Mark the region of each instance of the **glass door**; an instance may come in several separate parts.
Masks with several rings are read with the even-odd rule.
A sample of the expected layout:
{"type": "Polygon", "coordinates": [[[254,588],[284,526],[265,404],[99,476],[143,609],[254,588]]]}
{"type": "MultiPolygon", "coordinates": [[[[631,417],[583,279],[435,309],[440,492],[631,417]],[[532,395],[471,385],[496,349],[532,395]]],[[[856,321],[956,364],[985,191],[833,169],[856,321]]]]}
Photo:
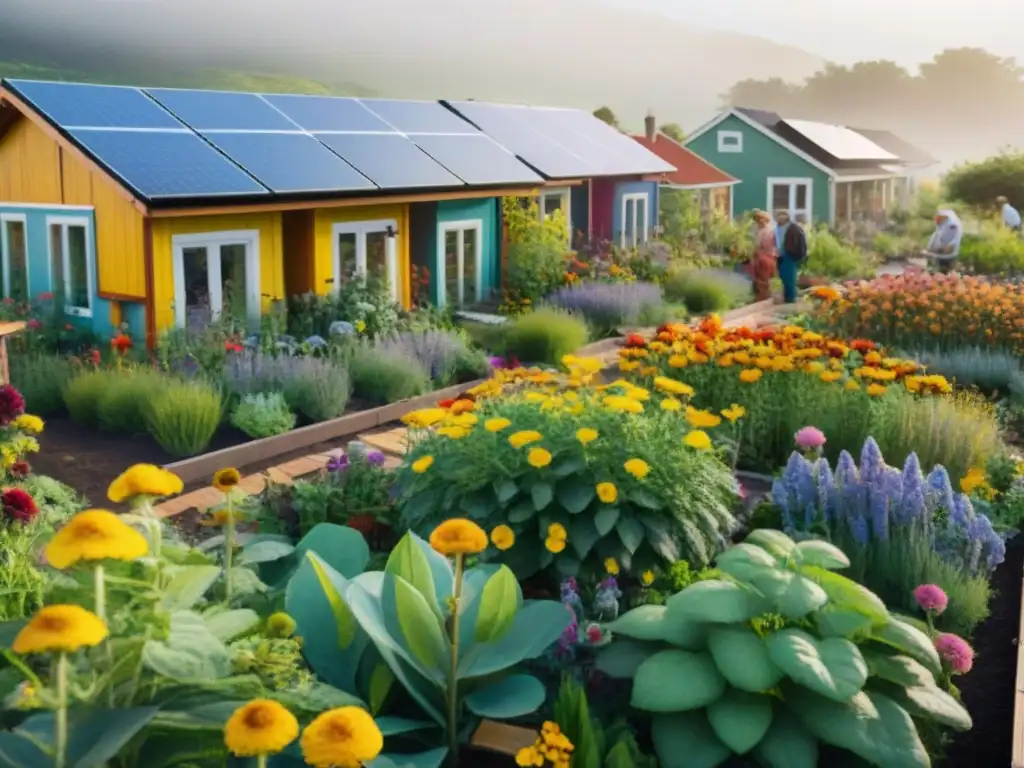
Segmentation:
{"type": "Polygon", "coordinates": [[[2,254],[2,271],[0,271],[0,282],[2,282],[2,296],[20,302],[27,302],[30,296],[26,232],[26,218],[22,215],[0,215],[0,254],[2,254]]]}
{"type": "Polygon", "coordinates": [[[82,217],[51,217],[47,218],[50,252],[50,284],[52,289],[62,293],[65,314],[83,317],[92,317],[92,272],[90,220],[82,217]]]}
{"type": "Polygon", "coordinates": [[[792,220],[808,225],[811,221],[811,181],[806,179],[769,179],[770,193],[769,197],[773,214],[780,210],[788,211],[792,220]]]}
{"type": "Polygon", "coordinates": [[[647,241],[648,229],[648,195],[645,193],[623,194],[621,217],[620,247],[627,248],[633,248],[647,241]]]}
{"type": "Polygon", "coordinates": [[[242,231],[173,236],[174,305],[176,326],[198,331],[221,319],[237,321],[251,328],[259,326],[261,303],[259,276],[258,231],[242,231]]]}
{"type": "Polygon", "coordinates": [[[340,223],[333,225],[334,261],[334,284],[338,286],[358,273],[387,282],[392,300],[398,301],[400,281],[397,254],[397,223],[394,219],[373,221],[340,223]]]}
{"type": "Polygon", "coordinates": [[[482,237],[483,225],[480,219],[453,222],[442,222],[439,227],[439,264],[440,274],[439,287],[442,294],[438,297],[440,306],[448,304],[458,307],[469,307],[483,300],[482,237]]]}

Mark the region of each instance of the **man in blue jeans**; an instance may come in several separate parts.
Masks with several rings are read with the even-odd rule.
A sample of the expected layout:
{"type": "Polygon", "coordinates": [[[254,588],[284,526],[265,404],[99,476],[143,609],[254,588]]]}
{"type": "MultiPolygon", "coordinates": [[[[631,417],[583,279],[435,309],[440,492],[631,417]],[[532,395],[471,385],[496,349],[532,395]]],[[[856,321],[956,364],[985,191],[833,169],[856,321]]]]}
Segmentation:
{"type": "Polygon", "coordinates": [[[785,210],[777,210],[775,215],[776,221],[776,241],[778,253],[778,272],[783,285],[784,300],[787,304],[797,302],[797,276],[799,264],[806,258],[807,252],[806,236],[799,223],[791,221],[789,212],[785,210]]]}

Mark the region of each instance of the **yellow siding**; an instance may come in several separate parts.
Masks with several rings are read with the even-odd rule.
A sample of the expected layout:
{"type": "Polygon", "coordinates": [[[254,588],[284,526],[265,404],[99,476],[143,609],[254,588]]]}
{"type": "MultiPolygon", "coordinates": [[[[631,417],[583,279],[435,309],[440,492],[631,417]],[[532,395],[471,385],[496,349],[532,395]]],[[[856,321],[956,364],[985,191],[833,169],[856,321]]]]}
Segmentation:
{"type": "Polygon", "coordinates": [[[12,203],[21,203],[59,205],[63,204],[61,193],[60,165],[57,143],[27,119],[19,119],[0,141],[0,200],[12,203]]]}
{"type": "Polygon", "coordinates": [[[399,285],[398,294],[401,304],[407,309],[411,303],[409,279],[410,265],[409,205],[382,205],[321,209],[315,210],[314,223],[315,252],[314,257],[314,289],[323,295],[331,288],[328,282],[333,276],[333,257],[332,224],[339,223],[392,219],[397,222],[396,251],[397,249],[399,285]]]}
{"type": "Polygon", "coordinates": [[[157,333],[174,325],[174,299],[172,239],[173,235],[207,233],[240,230],[258,230],[260,234],[260,280],[264,311],[269,310],[272,299],[284,299],[284,289],[281,213],[277,212],[256,212],[248,214],[155,219],[152,223],[152,242],[155,326],[157,333]]]}

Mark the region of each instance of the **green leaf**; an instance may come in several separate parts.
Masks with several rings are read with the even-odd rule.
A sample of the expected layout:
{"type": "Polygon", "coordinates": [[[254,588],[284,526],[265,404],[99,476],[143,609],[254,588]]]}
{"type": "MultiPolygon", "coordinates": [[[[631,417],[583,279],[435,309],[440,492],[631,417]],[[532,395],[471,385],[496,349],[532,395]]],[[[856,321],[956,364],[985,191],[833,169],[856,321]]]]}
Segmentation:
{"type": "Polygon", "coordinates": [[[760,547],[777,559],[787,559],[796,546],[792,539],[779,531],[768,529],[757,529],[746,537],[745,542],[760,547]]]}
{"type": "Polygon", "coordinates": [[[550,505],[553,499],[554,492],[550,484],[543,482],[536,482],[531,489],[531,496],[534,506],[537,511],[542,511],[550,505]]]}
{"type": "Polygon", "coordinates": [[[587,517],[575,517],[570,520],[568,526],[569,542],[581,561],[585,559],[599,539],[600,535],[593,521],[587,517]]]}
{"type": "Polygon", "coordinates": [[[616,634],[640,640],[665,640],[664,633],[664,621],[667,608],[662,605],[642,605],[627,612],[608,624],[604,625],[606,629],[616,634]]]}
{"type": "Polygon", "coordinates": [[[666,650],[655,654],[642,663],[636,672],[630,704],[639,709],[653,712],[668,713],[702,708],[719,698],[725,692],[726,682],[719,672],[711,656],[706,653],[696,653],[680,650],[666,650]],[[666,684],[673,680],[686,682],[678,685],[666,684]]]}
{"type": "Polygon", "coordinates": [[[934,674],[938,675],[942,673],[942,666],[937,652],[932,642],[925,633],[906,622],[893,618],[887,624],[873,629],[871,639],[884,643],[899,650],[920,662],[934,674]]]}
{"type": "Polygon", "coordinates": [[[708,719],[717,737],[736,754],[742,755],[747,753],[759,743],[767,732],[772,722],[772,703],[768,696],[728,688],[722,697],[708,705],[707,710],[708,719]]]}
{"type": "Polygon", "coordinates": [[[819,759],[818,740],[804,728],[798,719],[786,710],[780,709],[775,712],[769,731],[756,748],[754,754],[766,768],[817,768],[819,759]]]}
{"type": "MultiPolygon", "coordinates": [[[[441,768],[448,754],[448,750],[445,746],[420,753],[383,754],[372,760],[364,763],[364,768],[441,768]]],[[[306,764],[302,763],[295,768],[302,768],[306,764]]],[[[275,765],[270,768],[277,768],[275,765]]]]}
{"type": "Polygon", "coordinates": [[[236,609],[221,612],[203,615],[203,619],[210,630],[217,639],[223,642],[229,642],[237,638],[254,633],[258,628],[261,622],[259,615],[251,609],[236,609]]]}
{"type": "Polygon", "coordinates": [[[788,677],[823,696],[840,702],[847,701],[862,689],[867,679],[867,666],[857,646],[844,638],[831,638],[820,641],[802,630],[789,628],[772,634],[765,640],[771,659],[788,677]]]}
{"type": "Polygon", "coordinates": [[[461,501],[461,510],[465,512],[473,519],[482,520],[487,518],[494,513],[497,507],[497,500],[490,483],[465,495],[461,501]]]}
{"type": "Polygon", "coordinates": [[[759,574],[751,576],[750,581],[754,587],[772,601],[777,612],[790,619],[800,619],[828,603],[828,596],[822,588],[811,580],[791,571],[777,569],[766,570],[759,574]]]}
{"type": "Polygon", "coordinates": [[[766,571],[773,571],[779,567],[776,561],[766,550],[752,544],[741,543],[727,549],[716,558],[715,568],[743,582],[749,582],[751,577],[760,575],[766,571]]]}
{"type": "Polygon", "coordinates": [[[374,718],[376,723],[383,736],[388,737],[436,727],[432,722],[392,716],[374,718]]]}
{"type": "Polygon", "coordinates": [[[477,716],[498,719],[508,719],[533,713],[543,705],[546,694],[544,686],[537,678],[523,673],[509,676],[477,690],[465,697],[464,701],[467,708],[477,716]]]}
{"type": "Polygon", "coordinates": [[[386,663],[380,662],[375,665],[371,674],[368,689],[369,709],[372,715],[381,711],[395,680],[394,674],[386,663]]]}
{"type": "Polygon", "coordinates": [[[847,556],[837,547],[827,542],[815,539],[797,543],[795,549],[800,558],[801,563],[830,570],[844,569],[850,567],[850,562],[847,556]]]}
{"type": "Polygon", "coordinates": [[[595,668],[612,678],[621,679],[632,679],[641,664],[656,653],[663,649],[662,645],[658,643],[637,641],[629,639],[615,639],[612,643],[599,649],[595,661],[595,668]]]}
{"type": "Polygon", "coordinates": [[[969,712],[952,696],[932,684],[930,685],[905,687],[898,701],[912,715],[929,718],[940,724],[961,731],[968,731],[974,726],[969,712]]]}
{"type": "Polygon", "coordinates": [[[386,626],[394,638],[401,638],[404,646],[419,663],[423,671],[436,672],[446,660],[448,642],[442,632],[436,615],[420,592],[408,582],[394,574],[384,573],[385,579],[383,584],[381,609],[386,626]]]}
{"type": "Polygon", "coordinates": [[[261,594],[268,591],[268,585],[261,581],[257,573],[247,566],[238,566],[231,569],[233,588],[233,594],[237,597],[246,595],[261,594]]]}
{"type": "Polygon", "coordinates": [[[594,525],[599,535],[603,537],[609,534],[618,522],[620,513],[618,508],[614,506],[602,506],[595,514],[593,519],[594,525]]]}
{"type": "Polygon", "coordinates": [[[505,505],[513,499],[519,492],[519,488],[515,482],[507,478],[502,478],[493,482],[493,488],[499,504],[505,505]]]}
{"type": "Polygon", "coordinates": [[[392,550],[385,567],[385,571],[403,580],[420,594],[440,622],[442,618],[436,595],[432,570],[426,555],[413,539],[411,533],[406,533],[392,550]]]}
{"type": "Polygon", "coordinates": [[[362,534],[350,527],[329,523],[319,523],[309,530],[296,546],[296,553],[300,559],[308,552],[313,552],[325,563],[346,579],[351,579],[364,571],[370,556],[369,548],[362,534]]]}
{"type": "Polygon", "coordinates": [[[537,508],[532,498],[530,499],[524,499],[519,501],[508,510],[508,521],[512,524],[516,524],[525,522],[531,519],[537,513],[537,508]]]}
{"type": "Polygon", "coordinates": [[[557,484],[557,499],[561,507],[573,515],[581,513],[589,506],[596,496],[596,489],[589,475],[579,474],[565,478],[557,484]]]}
{"type": "Polygon", "coordinates": [[[492,575],[486,581],[479,600],[479,606],[476,618],[474,640],[480,643],[497,641],[510,631],[522,602],[521,591],[514,575],[508,567],[503,565],[492,575]]]}
{"type": "Polygon", "coordinates": [[[217,639],[198,614],[185,611],[179,611],[171,615],[170,630],[167,641],[150,640],[143,646],[142,661],[152,671],[167,678],[180,682],[211,682],[231,675],[231,656],[225,645],[217,639]]]}
{"type": "Polygon", "coordinates": [[[764,641],[747,625],[717,627],[710,629],[707,640],[708,648],[720,672],[731,685],[740,690],[755,693],[767,691],[777,685],[784,675],[783,671],[773,662],[764,641]]]}
{"type": "Polygon", "coordinates": [[[709,628],[717,625],[704,624],[682,615],[679,611],[668,610],[667,606],[663,621],[663,629],[665,641],[684,650],[698,651],[706,649],[709,628]]]}
{"type": "Polygon", "coordinates": [[[554,475],[559,478],[566,477],[583,472],[587,466],[585,457],[578,455],[567,455],[559,458],[554,461],[551,466],[551,470],[554,475]]]}
{"type": "MultiPolygon", "coordinates": [[[[275,693],[274,698],[280,700],[282,704],[297,713],[300,718],[303,712],[315,715],[327,710],[347,706],[355,706],[366,709],[366,704],[356,697],[331,685],[321,682],[314,682],[313,684],[275,693]]],[[[223,719],[218,724],[218,731],[234,709],[231,702],[226,702],[228,710],[223,719]]]]}
{"type": "Polygon", "coordinates": [[[843,637],[850,638],[866,631],[873,623],[871,617],[854,610],[839,608],[832,605],[827,605],[813,616],[819,634],[824,637],[843,637]]]}
{"type": "Polygon", "coordinates": [[[884,654],[869,648],[861,648],[862,654],[867,664],[871,675],[891,682],[901,687],[913,687],[918,686],[933,687],[937,684],[931,672],[916,660],[908,656],[884,654]]]}
{"type": "MultiPolygon", "coordinates": [[[[159,711],[158,707],[138,707],[125,709],[109,709],[75,708],[69,711],[68,740],[65,756],[67,768],[101,768],[118,755],[128,742],[150,723],[159,711]]],[[[33,741],[49,750],[53,749],[54,716],[50,711],[33,715],[21,723],[15,730],[16,735],[33,741]]],[[[0,740],[0,761],[3,765],[21,766],[18,762],[8,763],[4,740],[0,740]]],[[[52,757],[30,765],[34,768],[53,764],[52,757]]],[[[15,755],[20,754],[15,746],[15,755]]]]}
{"type": "Polygon", "coordinates": [[[53,759],[31,740],[15,733],[5,732],[0,732],[0,763],[7,768],[37,768],[53,764],[53,759]]]}
{"type": "Polygon", "coordinates": [[[652,511],[658,511],[664,508],[664,504],[660,499],[645,488],[641,487],[635,487],[628,490],[627,495],[629,499],[642,508],[652,511]]]}
{"type": "Polygon", "coordinates": [[[737,584],[714,579],[693,583],[666,601],[670,616],[677,613],[680,617],[703,623],[730,624],[747,621],[768,612],[769,606],[761,596],[737,584]]]}
{"type": "Polygon", "coordinates": [[[660,516],[649,513],[641,513],[637,516],[647,532],[647,539],[655,551],[663,558],[671,563],[680,559],[680,554],[678,544],[670,529],[668,520],[660,516]]]}
{"type": "MultiPolygon", "coordinates": [[[[344,585],[343,581],[340,585],[337,579],[333,578],[333,570],[323,562],[315,555],[309,554],[306,559],[311,565],[324,595],[329,603],[337,634],[337,647],[343,651],[352,643],[356,635],[357,625],[351,611],[342,598],[340,590],[344,585]]],[[[309,627],[309,631],[317,631],[317,627],[309,627]]]]}
{"type": "Polygon", "coordinates": [[[642,524],[636,519],[630,516],[622,516],[616,524],[616,530],[623,544],[631,555],[635,553],[644,540],[645,536],[645,530],[642,524]]]}
{"type": "Polygon", "coordinates": [[[716,737],[704,711],[655,716],[652,726],[652,738],[656,754],[661,768],[716,768],[732,757],[732,751],[716,737]]]}
{"type": "Polygon", "coordinates": [[[840,609],[855,611],[861,613],[870,619],[872,624],[886,622],[890,619],[888,610],[882,600],[867,588],[844,576],[816,566],[804,565],[798,568],[799,573],[819,585],[826,593],[830,601],[830,606],[840,609]]]}
{"type": "Polygon", "coordinates": [[[532,601],[523,604],[522,609],[517,612],[511,630],[495,642],[475,644],[460,656],[458,671],[459,679],[489,675],[510,668],[523,661],[539,657],[555,643],[575,617],[571,610],[560,603],[552,601],[532,601]]]}
{"type": "Polygon", "coordinates": [[[243,546],[239,564],[253,564],[271,562],[291,555],[296,548],[291,544],[274,540],[258,540],[243,546]]]}
{"type": "Polygon", "coordinates": [[[212,565],[195,565],[175,568],[171,579],[163,593],[163,605],[168,611],[187,610],[199,602],[221,574],[220,567],[212,565]]]}

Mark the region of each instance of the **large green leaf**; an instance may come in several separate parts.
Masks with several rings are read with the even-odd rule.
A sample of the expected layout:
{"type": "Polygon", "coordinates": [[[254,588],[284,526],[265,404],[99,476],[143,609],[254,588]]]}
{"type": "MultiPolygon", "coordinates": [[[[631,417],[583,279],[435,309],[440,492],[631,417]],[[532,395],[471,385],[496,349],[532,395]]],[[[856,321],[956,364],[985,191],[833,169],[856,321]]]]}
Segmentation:
{"type": "Polygon", "coordinates": [[[236,609],[204,614],[203,619],[208,627],[215,637],[223,642],[229,642],[237,638],[249,635],[257,630],[261,622],[260,616],[254,611],[250,609],[236,609]]]}
{"type": "Polygon", "coordinates": [[[857,635],[864,635],[873,624],[872,617],[854,610],[839,608],[833,605],[827,605],[813,615],[813,619],[819,634],[823,637],[842,637],[851,638],[857,635]]]}
{"type": "Polygon", "coordinates": [[[513,573],[508,567],[503,565],[486,580],[481,593],[475,623],[474,638],[476,642],[490,642],[498,640],[511,630],[515,617],[521,606],[522,598],[520,587],[513,573]]]}
{"type": "Polygon", "coordinates": [[[595,668],[604,674],[617,679],[632,679],[640,665],[649,658],[663,649],[663,645],[659,643],[633,640],[626,638],[616,640],[598,651],[595,661],[595,668]]]}
{"type": "Polygon", "coordinates": [[[887,622],[890,618],[888,610],[882,600],[871,591],[849,578],[820,567],[811,565],[801,565],[798,570],[801,575],[812,580],[824,590],[830,599],[829,607],[862,613],[869,618],[872,624],[887,622]]]}
{"type": "Polygon", "coordinates": [[[163,605],[168,611],[187,610],[193,607],[206,593],[219,577],[221,572],[220,567],[212,565],[174,566],[172,577],[163,592],[163,605]]]}
{"type": "Polygon", "coordinates": [[[392,638],[398,639],[416,662],[423,673],[429,676],[444,677],[438,673],[448,658],[449,644],[436,615],[423,595],[412,585],[401,577],[385,572],[383,581],[381,609],[386,627],[392,638]]]}
{"type": "Polygon", "coordinates": [[[142,660],[149,669],[172,680],[183,682],[210,682],[229,676],[232,669],[230,653],[225,645],[215,637],[200,615],[186,611],[178,611],[171,615],[169,636],[166,641],[149,640],[143,647],[142,660]]]}
{"type": "Polygon", "coordinates": [[[607,536],[614,528],[619,519],[620,513],[618,507],[605,505],[601,507],[594,515],[593,520],[594,526],[600,536],[607,536]]]}
{"type": "Polygon", "coordinates": [[[720,672],[731,685],[740,690],[755,693],[766,691],[774,687],[783,678],[784,673],[772,660],[765,642],[747,625],[713,627],[708,634],[707,642],[708,648],[720,672]]]}
{"type": "Polygon", "coordinates": [[[867,664],[871,675],[888,681],[902,687],[913,687],[917,686],[934,687],[936,683],[934,675],[925,667],[916,660],[908,656],[900,655],[893,655],[868,648],[861,648],[862,654],[867,664]]]}
{"type": "Polygon", "coordinates": [[[893,618],[887,623],[872,630],[871,638],[892,647],[912,657],[921,663],[936,675],[941,674],[942,668],[938,654],[933,643],[925,633],[906,622],[893,618]]]}
{"type": "MultiPolygon", "coordinates": [[[[362,708],[367,706],[357,697],[330,685],[318,681],[309,686],[301,686],[291,690],[277,692],[274,697],[300,717],[305,713],[316,715],[328,710],[348,706],[356,706],[362,708]]],[[[228,718],[234,709],[230,707],[220,725],[228,718]]]]}
{"type": "Polygon", "coordinates": [[[708,705],[707,710],[708,719],[717,737],[736,754],[745,754],[754,748],[766,734],[772,721],[772,700],[767,696],[729,688],[722,697],[708,705]]]}
{"type": "Polygon", "coordinates": [[[787,710],[778,708],[774,715],[770,729],[755,749],[755,755],[766,768],[817,768],[819,757],[818,740],[801,723],[798,719],[787,710]]]}
{"type": "MultiPolygon", "coordinates": [[[[138,707],[125,709],[73,709],[69,711],[68,738],[66,753],[66,765],[70,768],[101,768],[118,755],[128,742],[153,720],[158,711],[158,707],[138,707]]],[[[47,712],[33,715],[17,727],[15,733],[19,736],[25,736],[48,749],[53,749],[54,714],[47,712]]],[[[5,767],[4,743],[0,740],[0,760],[5,767]]],[[[33,768],[38,768],[50,764],[51,760],[34,763],[33,768]]]]}
{"type": "MultiPolygon", "coordinates": [[[[448,749],[444,746],[420,753],[392,753],[382,754],[370,761],[363,763],[364,768],[441,768],[448,754],[448,749]]],[[[305,764],[301,763],[294,768],[299,768],[305,764]]],[[[269,768],[278,768],[273,765],[269,768]]]]}
{"type": "Polygon", "coordinates": [[[940,724],[961,731],[970,730],[973,726],[972,718],[966,709],[952,696],[934,685],[905,687],[902,691],[902,695],[897,698],[897,702],[901,705],[912,715],[929,718],[940,724]]]}
{"type": "Polygon", "coordinates": [[[643,662],[637,670],[632,691],[631,705],[639,709],[653,712],[666,713],[694,710],[706,706],[720,697],[726,689],[726,681],[717,669],[711,656],[706,653],[697,653],[680,650],[666,650],[655,654],[643,662]]]}
{"type": "Polygon", "coordinates": [[[313,552],[325,563],[346,579],[351,579],[364,571],[370,556],[369,548],[362,534],[350,527],[328,523],[319,523],[309,530],[296,546],[296,554],[301,558],[308,552],[313,552]]]}
{"type": "Polygon", "coordinates": [[[569,541],[580,560],[584,560],[601,537],[592,519],[586,516],[578,516],[571,519],[568,527],[569,541]]]}
{"type": "Polygon", "coordinates": [[[752,585],[772,602],[777,612],[789,619],[803,619],[807,614],[824,606],[828,601],[828,596],[820,586],[797,573],[777,568],[750,575],[749,579],[752,585]]]}
{"type": "Polygon", "coordinates": [[[566,478],[558,483],[556,497],[560,506],[570,514],[575,515],[581,513],[589,506],[596,496],[596,489],[592,479],[588,474],[577,474],[566,478]]]}
{"type": "Polygon", "coordinates": [[[728,624],[743,622],[767,613],[770,607],[761,596],[737,584],[718,580],[704,580],[690,585],[666,601],[669,616],[676,614],[683,618],[698,622],[728,624]]]}
{"type": "Polygon", "coordinates": [[[797,543],[793,554],[804,564],[832,570],[842,569],[850,567],[850,562],[847,556],[837,547],[827,542],[815,539],[797,543]]]}
{"type": "Polygon", "coordinates": [[[802,630],[790,628],[771,634],[766,641],[771,659],[789,678],[826,697],[840,702],[847,701],[864,687],[868,673],[867,666],[857,646],[844,638],[829,638],[820,641],[802,630]]]}
{"type": "Polygon", "coordinates": [[[0,732],[0,764],[7,768],[39,768],[53,764],[53,759],[49,756],[35,743],[28,738],[11,732],[0,732]]]}
{"type": "Polygon", "coordinates": [[[745,543],[753,544],[765,550],[774,557],[780,560],[787,559],[796,546],[794,541],[780,531],[768,529],[758,529],[746,536],[745,543]]]}
{"type": "Polygon", "coordinates": [[[295,547],[290,543],[274,540],[257,540],[245,545],[240,553],[239,564],[255,564],[271,562],[287,557],[295,551],[295,547]]]}
{"type": "Polygon", "coordinates": [[[674,646],[688,650],[697,651],[706,649],[708,632],[716,624],[705,624],[683,615],[679,610],[673,611],[666,606],[663,623],[664,640],[674,646]]]}
{"type": "Polygon", "coordinates": [[[605,628],[616,634],[640,640],[666,640],[664,633],[664,621],[667,608],[661,605],[642,605],[627,612],[615,620],[607,624],[605,628]]]}
{"type": "Polygon", "coordinates": [[[531,487],[530,491],[534,506],[537,511],[542,511],[550,505],[554,497],[554,490],[551,485],[545,482],[537,482],[531,487]]]}
{"type": "Polygon", "coordinates": [[[632,516],[627,514],[620,517],[616,525],[616,530],[621,541],[632,556],[644,541],[645,535],[645,530],[642,524],[632,516]]]}
{"type": "Polygon", "coordinates": [[[473,644],[471,648],[460,648],[458,675],[460,679],[483,676],[507,669],[523,661],[539,657],[556,642],[575,617],[571,610],[560,603],[552,601],[524,602],[522,609],[517,612],[511,629],[503,636],[494,642],[473,644]]]}
{"type": "Polygon", "coordinates": [[[413,539],[411,533],[407,533],[390,552],[384,571],[400,578],[415,589],[424,599],[438,621],[442,621],[442,615],[437,601],[432,570],[426,555],[413,539]]]}
{"type": "Polygon", "coordinates": [[[778,568],[775,558],[762,548],[748,543],[741,543],[727,549],[716,558],[715,568],[740,581],[749,583],[751,576],[758,575],[768,570],[774,570],[778,568]]]}
{"type": "Polygon", "coordinates": [[[507,512],[508,522],[512,524],[517,524],[525,522],[531,519],[537,513],[537,509],[531,497],[530,499],[522,499],[516,502],[507,512]]]}
{"type": "Polygon", "coordinates": [[[670,563],[675,562],[680,558],[679,546],[670,526],[669,520],[664,516],[648,512],[639,514],[638,518],[647,532],[647,540],[656,553],[670,563]]]}
{"type": "Polygon", "coordinates": [[[658,715],[652,721],[652,738],[656,754],[661,768],[716,768],[726,762],[732,755],[732,751],[716,737],[704,712],[699,711],[658,715]]]}
{"type": "Polygon", "coordinates": [[[474,691],[465,697],[464,701],[467,708],[479,717],[499,719],[508,719],[533,713],[544,704],[546,693],[544,686],[537,678],[523,673],[509,676],[474,691]]]}
{"type": "Polygon", "coordinates": [[[520,492],[518,486],[513,480],[506,478],[501,478],[494,481],[492,485],[499,504],[506,505],[520,492]]]}
{"type": "Polygon", "coordinates": [[[472,518],[478,520],[484,520],[491,516],[498,508],[498,502],[491,485],[488,484],[463,496],[460,506],[461,510],[465,512],[472,518]]]}
{"type": "Polygon", "coordinates": [[[374,718],[376,723],[383,736],[388,737],[422,730],[436,727],[436,724],[428,721],[414,720],[402,717],[388,716],[374,718]]]}

